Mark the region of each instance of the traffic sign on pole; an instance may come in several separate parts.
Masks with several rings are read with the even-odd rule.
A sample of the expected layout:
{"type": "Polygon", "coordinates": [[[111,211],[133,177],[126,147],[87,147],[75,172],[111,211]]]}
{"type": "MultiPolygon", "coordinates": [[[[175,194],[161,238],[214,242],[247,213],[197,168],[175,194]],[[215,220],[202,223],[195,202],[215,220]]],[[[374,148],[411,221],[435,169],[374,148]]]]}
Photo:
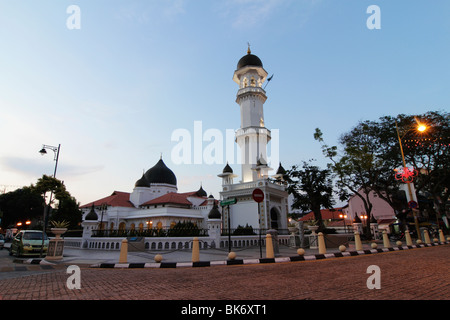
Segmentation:
{"type": "Polygon", "coordinates": [[[224,200],[220,202],[220,204],[222,207],[224,206],[233,205],[231,204],[236,204],[237,202],[237,198],[230,198],[225,200],[224,200]]]}
{"type": "Polygon", "coordinates": [[[258,188],[256,188],[252,193],[252,197],[254,201],[259,203],[263,201],[264,199],[264,194],[262,190],[258,188]]]}
{"type": "Polygon", "coordinates": [[[409,201],[408,204],[409,208],[414,209],[416,209],[418,207],[418,203],[415,201],[409,201]]]}

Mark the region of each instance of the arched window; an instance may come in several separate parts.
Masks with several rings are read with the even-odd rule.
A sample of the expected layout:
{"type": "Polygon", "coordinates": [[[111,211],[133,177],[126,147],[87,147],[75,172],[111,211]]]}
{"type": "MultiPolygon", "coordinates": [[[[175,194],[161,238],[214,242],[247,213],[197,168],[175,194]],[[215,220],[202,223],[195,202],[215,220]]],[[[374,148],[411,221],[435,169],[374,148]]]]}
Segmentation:
{"type": "Polygon", "coordinates": [[[276,208],[272,208],[270,211],[271,227],[271,228],[276,229],[278,229],[278,225],[279,217],[278,210],[276,208]]]}

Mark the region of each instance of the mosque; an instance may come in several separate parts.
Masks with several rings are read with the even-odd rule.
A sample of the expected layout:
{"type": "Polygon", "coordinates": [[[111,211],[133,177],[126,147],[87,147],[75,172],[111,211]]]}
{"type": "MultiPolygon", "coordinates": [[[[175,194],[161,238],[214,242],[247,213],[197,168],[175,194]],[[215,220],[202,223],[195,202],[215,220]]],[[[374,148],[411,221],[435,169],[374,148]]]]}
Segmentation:
{"type": "Polygon", "coordinates": [[[255,229],[271,229],[282,230],[287,229],[288,198],[283,177],[285,171],[280,163],[275,175],[268,176],[271,169],[267,164],[267,145],[271,138],[271,131],[265,127],[263,107],[267,97],[263,85],[268,75],[260,59],[248,49],[247,54],[240,58],[232,80],[239,86],[235,102],[240,106],[241,124],[235,135],[235,141],[241,149],[241,164],[242,176],[240,182],[234,183],[236,176],[228,162],[218,177],[222,179],[222,189],[219,200],[208,194],[201,185],[197,191],[178,193],[176,176],[172,170],[166,166],[162,158],[136,181],[132,192],[115,191],[110,195],[81,206],[85,226],[89,225],[91,229],[112,230],[129,230],[142,231],[146,229],[173,228],[178,222],[189,222],[201,229],[207,229],[209,220],[218,221],[222,229],[250,226],[255,229]],[[262,202],[255,202],[252,197],[252,193],[257,188],[263,191],[264,197],[262,202]],[[232,204],[221,207],[220,204],[227,202],[232,204]]]}

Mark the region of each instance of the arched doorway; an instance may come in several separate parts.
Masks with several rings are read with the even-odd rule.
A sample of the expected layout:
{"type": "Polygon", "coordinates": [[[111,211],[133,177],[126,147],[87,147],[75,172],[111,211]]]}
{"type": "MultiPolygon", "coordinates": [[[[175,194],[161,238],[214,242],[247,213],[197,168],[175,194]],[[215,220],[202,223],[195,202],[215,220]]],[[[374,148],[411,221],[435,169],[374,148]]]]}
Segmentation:
{"type": "Polygon", "coordinates": [[[279,212],[274,206],[270,211],[270,225],[271,229],[277,229],[279,228],[280,216],[279,212]]]}

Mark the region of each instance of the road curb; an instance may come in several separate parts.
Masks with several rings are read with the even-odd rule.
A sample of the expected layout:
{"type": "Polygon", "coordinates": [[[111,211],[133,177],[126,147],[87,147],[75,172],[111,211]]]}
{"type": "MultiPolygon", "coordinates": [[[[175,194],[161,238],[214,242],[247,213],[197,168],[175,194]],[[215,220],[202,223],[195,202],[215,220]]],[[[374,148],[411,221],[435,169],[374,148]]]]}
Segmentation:
{"type": "Polygon", "coordinates": [[[308,255],[306,256],[300,255],[288,257],[262,258],[225,260],[213,261],[183,262],[138,263],[100,263],[89,266],[93,268],[144,268],[170,268],[201,267],[240,265],[261,264],[284,263],[289,262],[308,261],[353,256],[390,252],[413,249],[437,246],[442,245],[449,244],[450,242],[447,241],[443,243],[420,244],[409,246],[403,246],[375,249],[355,251],[348,251],[322,254],[308,255]]]}

